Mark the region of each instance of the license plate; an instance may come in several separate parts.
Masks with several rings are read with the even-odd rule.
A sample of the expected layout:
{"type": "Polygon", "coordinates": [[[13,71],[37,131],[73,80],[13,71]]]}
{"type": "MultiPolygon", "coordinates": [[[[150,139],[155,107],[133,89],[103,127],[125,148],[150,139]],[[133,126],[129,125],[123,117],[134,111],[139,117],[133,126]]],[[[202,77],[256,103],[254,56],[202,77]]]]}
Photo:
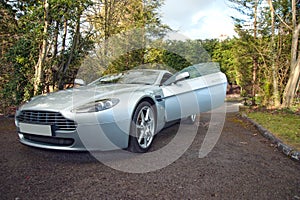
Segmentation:
{"type": "Polygon", "coordinates": [[[51,126],[49,125],[45,125],[31,124],[19,123],[20,132],[22,133],[26,133],[31,134],[45,136],[52,136],[51,126]]]}

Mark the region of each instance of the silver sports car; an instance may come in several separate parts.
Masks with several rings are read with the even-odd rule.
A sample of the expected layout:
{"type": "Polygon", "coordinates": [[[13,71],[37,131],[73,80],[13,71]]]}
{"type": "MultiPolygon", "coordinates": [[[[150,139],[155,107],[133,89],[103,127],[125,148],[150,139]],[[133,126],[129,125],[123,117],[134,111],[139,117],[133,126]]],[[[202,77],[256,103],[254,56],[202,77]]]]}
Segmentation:
{"type": "Polygon", "coordinates": [[[145,152],[150,148],[156,133],[163,129],[167,123],[185,118],[189,123],[194,123],[197,114],[211,110],[222,105],[225,99],[227,82],[226,76],[219,69],[218,63],[203,63],[188,67],[173,75],[169,71],[144,69],[134,70],[123,73],[105,76],[98,79],[85,86],[38,96],[33,98],[17,110],[15,120],[20,142],[30,146],[50,149],[65,150],[103,150],[127,149],[134,152],[145,152]]]}

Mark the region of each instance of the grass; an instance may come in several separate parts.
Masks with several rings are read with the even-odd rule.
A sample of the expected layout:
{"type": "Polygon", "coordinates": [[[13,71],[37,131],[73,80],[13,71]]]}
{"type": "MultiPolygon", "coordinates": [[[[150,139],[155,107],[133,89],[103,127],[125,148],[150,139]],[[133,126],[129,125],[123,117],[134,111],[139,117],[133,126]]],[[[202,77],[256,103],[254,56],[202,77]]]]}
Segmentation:
{"type": "Polygon", "coordinates": [[[284,142],[284,143],[289,145],[295,148],[299,151],[300,151],[300,116],[299,114],[295,114],[291,112],[281,111],[248,111],[247,114],[250,118],[254,120],[261,125],[267,129],[284,142]]]}

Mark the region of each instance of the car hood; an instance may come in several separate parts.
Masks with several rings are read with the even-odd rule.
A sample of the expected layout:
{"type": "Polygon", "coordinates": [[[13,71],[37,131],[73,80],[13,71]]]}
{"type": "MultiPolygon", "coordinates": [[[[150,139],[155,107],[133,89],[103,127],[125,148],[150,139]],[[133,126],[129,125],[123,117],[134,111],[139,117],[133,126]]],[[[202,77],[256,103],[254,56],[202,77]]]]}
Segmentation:
{"type": "Polygon", "coordinates": [[[38,96],[32,98],[32,100],[25,104],[20,108],[23,110],[44,110],[53,111],[70,110],[86,103],[101,99],[108,98],[117,98],[124,93],[128,93],[139,90],[144,90],[147,86],[143,85],[127,84],[110,84],[112,85],[92,86],[86,86],[78,88],[65,90],[38,96]]]}

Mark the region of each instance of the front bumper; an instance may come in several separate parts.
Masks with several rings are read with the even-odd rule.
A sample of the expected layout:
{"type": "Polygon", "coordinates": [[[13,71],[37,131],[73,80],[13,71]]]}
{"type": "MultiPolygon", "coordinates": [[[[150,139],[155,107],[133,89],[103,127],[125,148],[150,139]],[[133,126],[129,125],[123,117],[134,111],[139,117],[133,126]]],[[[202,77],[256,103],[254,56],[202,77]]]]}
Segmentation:
{"type": "Polygon", "coordinates": [[[129,138],[128,131],[125,131],[130,123],[128,120],[124,120],[117,123],[113,122],[112,123],[94,124],[78,124],[76,130],[70,131],[52,130],[52,136],[45,136],[36,134],[28,133],[21,133],[19,126],[17,128],[19,139],[21,143],[29,146],[47,149],[60,150],[85,151],[91,151],[95,150],[106,151],[119,149],[123,149],[128,147],[128,142],[129,138]]]}

